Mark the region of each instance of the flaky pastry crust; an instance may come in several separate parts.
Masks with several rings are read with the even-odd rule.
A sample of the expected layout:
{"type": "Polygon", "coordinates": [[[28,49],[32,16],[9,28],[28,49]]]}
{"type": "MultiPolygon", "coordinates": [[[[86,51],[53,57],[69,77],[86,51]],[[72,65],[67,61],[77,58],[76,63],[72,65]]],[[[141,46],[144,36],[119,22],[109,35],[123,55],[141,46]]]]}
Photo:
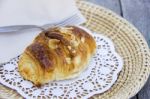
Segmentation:
{"type": "Polygon", "coordinates": [[[33,82],[36,86],[39,86],[54,80],[61,80],[70,79],[79,76],[81,72],[87,68],[87,65],[91,57],[94,53],[96,48],[96,43],[92,36],[84,30],[78,27],[74,26],[67,26],[65,27],[57,27],[51,28],[46,31],[44,31],[38,35],[35,39],[32,44],[27,47],[21,57],[18,64],[20,74],[26,79],[33,82]]]}

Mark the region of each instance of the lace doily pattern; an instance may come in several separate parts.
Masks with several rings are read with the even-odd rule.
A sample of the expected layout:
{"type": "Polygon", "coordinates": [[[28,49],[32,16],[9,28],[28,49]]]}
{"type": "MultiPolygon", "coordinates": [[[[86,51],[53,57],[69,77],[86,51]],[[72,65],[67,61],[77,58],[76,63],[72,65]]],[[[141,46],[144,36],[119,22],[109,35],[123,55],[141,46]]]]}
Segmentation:
{"type": "Polygon", "coordinates": [[[23,79],[20,75],[18,71],[18,68],[17,63],[19,59],[19,57],[15,58],[4,64],[0,66],[0,83],[15,90],[21,95],[25,98],[30,99],[58,99],[68,99],[66,98],[72,99],[76,99],[80,98],[85,99],[90,97],[95,94],[102,93],[106,91],[114,84],[117,79],[118,74],[121,70],[123,65],[123,61],[121,57],[115,52],[115,49],[113,44],[110,39],[107,38],[101,35],[95,33],[91,35],[93,35],[96,41],[97,45],[97,49],[95,54],[92,58],[88,65],[88,67],[79,77],[72,79],[68,80],[58,81],[51,82],[42,86],[43,87],[38,88],[35,86],[29,81],[23,79]]]}

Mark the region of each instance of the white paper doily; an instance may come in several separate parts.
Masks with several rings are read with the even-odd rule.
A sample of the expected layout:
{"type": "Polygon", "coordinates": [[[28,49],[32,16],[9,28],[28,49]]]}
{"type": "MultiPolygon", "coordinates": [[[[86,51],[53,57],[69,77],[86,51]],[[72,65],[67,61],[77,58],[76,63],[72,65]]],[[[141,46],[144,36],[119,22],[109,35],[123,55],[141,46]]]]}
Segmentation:
{"type": "Polygon", "coordinates": [[[96,41],[97,45],[97,49],[95,54],[92,58],[87,69],[78,77],[74,79],[68,80],[50,82],[50,83],[44,85],[40,88],[35,87],[31,82],[23,79],[19,74],[17,64],[19,57],[13,59],[7,63],[4,64],[0,66],[0,83],[15,90],[21,95],[25,98],[30,99],[52,99],[56,98],[63,99],[77,99],[79,98],[86,99],[90,97],[95,94],[102,93],[106,91],[114,84],[117,79],[118,74],[121,70],[123,65],[123,61],[121,57],[115,52],[115,49],[113,44],[110,39],[106,38],[107,37],[95,33],[91,35],[93,35],[96,41]]]}

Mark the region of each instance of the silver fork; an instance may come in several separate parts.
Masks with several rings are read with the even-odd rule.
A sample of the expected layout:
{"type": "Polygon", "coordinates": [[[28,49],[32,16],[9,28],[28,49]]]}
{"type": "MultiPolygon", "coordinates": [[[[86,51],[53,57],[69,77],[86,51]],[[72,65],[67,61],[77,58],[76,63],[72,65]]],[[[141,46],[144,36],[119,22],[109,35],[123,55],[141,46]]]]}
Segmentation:
{"type": "Polygon", "coordinates": [[[51,27],[58,26],[73,25],[78,25],[84,22],[85,20],[82,16],[78,14],[74,14],[74,15],[60,22],[53,24],[46,24],[42,26],[34,25],[18,25],[8,26],[0,27],[0,33],[10,33],[24,30],[28,29],[37,28],[43,30],[45,30],[51,27]]]}

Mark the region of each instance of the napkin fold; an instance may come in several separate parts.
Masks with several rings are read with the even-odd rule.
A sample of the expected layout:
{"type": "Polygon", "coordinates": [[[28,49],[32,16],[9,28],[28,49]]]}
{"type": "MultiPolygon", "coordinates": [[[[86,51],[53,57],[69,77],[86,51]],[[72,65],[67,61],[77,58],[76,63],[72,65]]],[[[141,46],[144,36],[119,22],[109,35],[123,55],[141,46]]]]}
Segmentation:
{"type": "Polygon", "coordinates": [[[80,13],[77,8],[74,0],[0,0],[0,26],[18,25],[42,25],[47,24],[60,22],[62,20],[71,16],[75,14],[79,14],[80,13]]]}
{"type": "MultiPolygon", "coordinates": [[[[56,23],[60,22],[67,18],[71,17],[73,15],[77,14],[81,20],[82,21],[78,23],[82,23],[85,22],[85,18],[82,16],[80,12],[77,8],[74,0],[0,0],[0,27],[6,26],[17,25],[40,25],[56,23]]],[[[41,31],[42,30],[33,29],[32,30],[20,31],[19,31],[15,33],[6,33],[0,34],[0,63],[9,61],[12,58],[17,56],[21,54],[25,49],[41,31]]],[[[76,24],[74,25],[78,25],[80,24],[76,24]]]]}

